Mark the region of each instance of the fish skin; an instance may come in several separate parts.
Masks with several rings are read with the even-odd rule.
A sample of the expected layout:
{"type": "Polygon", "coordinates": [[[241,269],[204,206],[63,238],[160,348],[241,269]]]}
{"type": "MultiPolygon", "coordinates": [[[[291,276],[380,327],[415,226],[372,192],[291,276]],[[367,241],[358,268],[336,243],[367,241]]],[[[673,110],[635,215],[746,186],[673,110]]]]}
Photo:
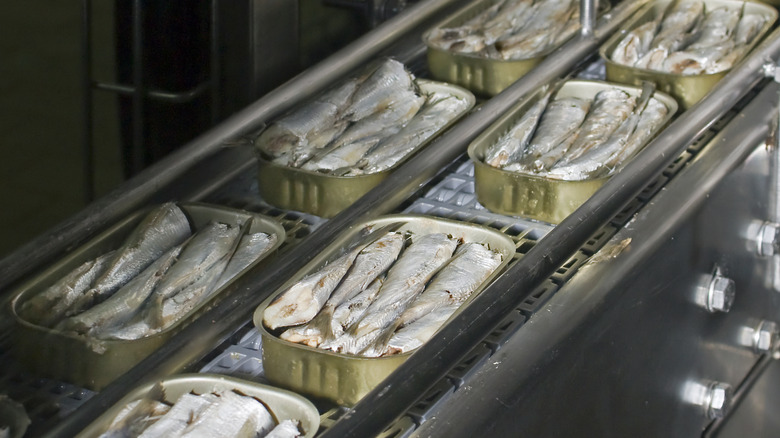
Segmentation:
{"type": "Polygon", "coordinates": [[[263,404],[256,399],[251,397],[240,395],[231,390],[212,393],[216,396],[207,407],[196,414],[180,436],[184,438],[191,438],[200,437],[207,438],[218,437],[253,438],[259,436],[264,436],[272,430],[275,425],[275,421],[263,404]]]}
{"type": "Polygon", "coordinates": [[[388,341],[384,350],[375,356],[386,356],[396,354],[400,354],[415,350],[427,342],[452,315],[458,309],[459,305],[443,305],[424,315],[413,322],[401,328],[393,334],[388,341]]]}
{"type": "Polygon", "coordinates": [[[391,103],[397,101],[398,94],[403,92],[416,91],[414,76],[408,72],[403,64],[395,60],[387,58],[380,65],[357,89],[352,98],[352,103],[345,109],[344,116],[347,120],[355,122],[376,113],[385,108],[389,107],[391,103]]]}
{"type": "Polygon", "coordinates": [[[292,342],[303,343],[314,348],[324,341],[335,338],[331,328],[331,321],[334,310],[345,301],[351,299],[371,284],[377,277],[381,275],[395,262],[403,247],[404,237],[402,233],[390,232],[364,248],[357,256],[347,274],[339,285],[330,296],[318,314],[310,321],[304,325],[292,327],[281,334],[279,338],[292,342]]]}
{"type": "Polygon", "coordinates": [[[423,316],[442,306],[453,305],[459,305],[466,301],[477,288],[500,266],[503,259],[502,255],[487,248],[482,244],[475,242],[470,242],[460,246],[451,261],[440,270],[425,289],[410,305],[401,315],[398,320],[401,327],[412,323],[423,316]]]}
{"type": "Polygon", "coordinates": [[[435,92],[426,97],[426,103],[412,119],[396,133],[384,139],[368,150],[358,164],[362,174],[369,174],[383,171],[388,169],[413,152],[424,142],[437,133],[444,126],[468,108],[468,102],[450,94],[435,92]]]}
{"type": "Polygon", "coordinates": [[[284,158],[283,164],[294,162],[293,155],[300,161],[309,149],[322,148],[347,128],[347,123],[339,120],[350,101],[359,84],[358,78],[352,78],[341,85],[320,95],[311,102],[301,106],[279,119],[270,124],[255,140],[255,146],[272,158],[284,158]]]}
{"type": "Polygon", "coordinates": [[[67,309],[84,294],[95,280],[104,272],[115,255],[115,251],[111,251],[80,265],[44,291],[34,296],[22,304],[19,311],[19,315],[28,322],[47,327],[55,325],[65,317],[67,309]]]}
{"type": "Polygon", "coordinates": [[[181,251],[177,263],[170,268],[154,292],[154,299],[161,301],[175,295],[198,279],[206,269],[223,259],[226,255],[230,256],[236,245],[239,235],[239,227],[216,222],[211,222],[194,234],[181,251]]]}
{"type": "Polygon", "coordinates": [[[271,302],[264,312],[263,321],[264,325],[272,330],[282,327],[304,324],[315,317],[327,300],[333,290],[337,287],[359,253],[363,247],[356,247],[332,262],[327,264],[318,271],[308,275],[283,292],[271,302]]]}
{"type": "MultiPolygon", "coordinates": [[[[398,327],[413,324],[427,315],[437,312],[440,308],[452,306],[456,309],[468,299],[472,294],[500,265],[502,261],[502,255],[495,252],[476,242],[469,242],[460,246],[447,264],[441,268],[421,294],[417,296],[377,341],[361,351],[361,355],[369,357],[378,357],[386,353],[389,340],[398,327]]],[[[439,325],[431,329],[430,336],[434,333],[444,321],[442,320],[439,325]]],[[[415,330],[425,329],[421,327],[415,330]]]]}
{"type": "Polygon", "coordinates": [[[673,8],[665,13],[658,32],[650,45],[655,48],[661,48],[671,52],[678,50],[686,45],[691,40],[696,37],[697,29],[704,17],[705,10],[704,3],[700,1],[687,1],[669,4],[673,8]]]}
{"type": "Polygon", "coordinates": [[[365,312],[376,297],[384,282],[385,278],[380,276],[365,289],[352,298],[344,302],[335,308],[331,320],[331,326],[332,338],[321,343],[319,347],[325,349],[333,349],[332,343],[365,314],[365,312]]]}
{"type": "Polygon", "coordinates": [[[136,437],[147,427],[157,421],[159,417],[166,414],[170,409],[170,405],[159,401],[165,399],[165,394],[164,390],[160,384],[156,383],[144,397],[129,403],[116,415],[104,433],[100,434],[100,438],[123,438],[136,437]]]}
{"type": "Polygon", "coordinates": [[[501,168],[509,163],[518,161],[522,158],[524,151],[535,132],[542,114],[547,106],[552,94],[552,90],[546,93],[522,116],[520,120],[516,123],[487,150],[485,158],[485,163],[494,167],[501,168]]]}
{"type": "Polygon", "coordinates": [[[500,1],[481,12],[474,17],[466,21],[463,25],[452,28],[438,28],[433,30],[428,36],[427,42],[432,46],[447,51],[454,51],[462,53],[472,53],[480,51],[484,48],[484,39],[481,33],[482,26],[495,15],[505,2],[500,1]]]}
{"type": "Polygon", "coordinates": [[[216,396],[212,394],[197,395],[190,393],[182,395],[173,405],[169,411],[156,422],[144,430],[139,436],[139,438],[153,438],[155,437],[166,438],[178,436],[183,432],[193,419],[210,406],[209,405],[215,401],[216,396]]]}
{"type": "Polygon", "coordinates": [[[123,245],[117,252],[106,270],[103,274],[83,296],[68,309],[65,316],[72,316],[104,300],[137,275],[161,256],[173,247],[180,244],[191,235],[189,220],[181,209],[174,203],[165,203],[148,214],[125,241],[123,245]]]}
{"type": "Polygon", "coordinates": [[[109,327],[120,325],[127,321],[140,311],[145,301],[151,294],[154,288],[165,273],[173,264],[182,249],[181,244],[174,247],[131,280],[106,300],[94,306],[79,314],[62,321],[58,326],[58,330],[67,331],[99,338],[102,331],[109,327]]]}
{"type": "Polygon", "coordinates": [[[284,420],[274,427],[264,438],[294,438],[302,436],[302,435],[299,429],[297,420],[295,421],[287,419],[288,420],[284,420]]]}
{"type": "Polygon", "coordinates": [[[573,15],[576,9],[575,1],[569,0],[561,1],[536,1],[533,6],[533,16],[528,19],[527,25],[511,36],[499,39],[495,45],[504,60],[514,60],[530,58],[543,52],[554,43],[558,32],[564,28],[573,15]]]}
{"type": "Polygon", "coordinates": [[[641,113],[634,113],[621,125],[605,143],[563,166],[553,168],[545,175],[550,178],[571,181],[607,176],[634,154],[661,125],[668,111],[664,104],[655,99],[650,99],[641,113]]]}
{"type": "MultiPolygon", "coordinates": [[[[369,136],[348,144],[341,145],[323,156],[312,159],[302,166],[302,169],[313,171],[333,172],[339,169],[348,168],[356,165],[370,149],[381,141],[384,131],[378,135],[369,136]]],[[[393,127],[391,131],[398,132],[398,127],[393,127]]]]}
{"type": "Polygon", "coordinates": [[[276,244],[278,237],[274,234],[269,234],[262,232],[243,235],[235,252],[230,259],[224,271],[214,287],[215,290],[220,288],[226,284],[238,274],[264,255],[266,252],[276,244]]]}
{"type": "Polygon", "coordinates": [[[332,347],[337,351],[350,354],[357,354],[381,336],[383,331],[403,312],[408,305],[423,289],[428,280],[450,259],[459,241],[441,233],[433,233],[420,236],[405,250],[388,272],[387,277],[374,301],[370,304],[364,315],[345,333],[333,342],[332,347]]]}
{"type": "Polygon", "coordinates": [[[625,65],[634,66],[640,58],[648,52],[660,20],[648,22],[636,28],[628,33],[615,48],[610,57],[614,62],[625,65]]]}
{"type": "MultiPolygon", "coordinates": [[[[604,142],[632,112],[637,100],[624,91],[616,88],[608,88],[597,93],[588,113],[579,130],[577,137],[566,154],[562,156],[557,163],[564,164],[579,157],[594,147],[604,142]]],[[[548,168],[552,165],[548,164],[544,167],[548,168]]]]}
{"type": "Polygon", "coordinates": [[[485,22],[481,27],[485,42],[485,45],[492,45],[502,37],[506,35],[510,35],[518,31],[525,25],[526,25],[531,17],[530,11],[533,4],[533,0],[519,0],[517,1],[510,1],[503,3],[495,16],[485,22]]]}
{"type": "Polygon", "coordinates": [[[554,162],[568,150],[568,146],[574,141],[574,136],[588,113],[590,106],[589,100],[572,97],[554,99],[544,111],[538,127],[522,158],[518,163],[523,168],[534,170],[540,170],[544,167],[538,160],[544,157],[549,161],[554,162]]]}
{"type": "Polygon", "coordinates": [[[735,33],[734,40],[734,47],[730,52],[715,62],[706,72],[713,73],[724,71],[731,68],[744,56],[752,42],[766,23],[765,18],[758,14],[745,14],[740,20],[735,33]]]}

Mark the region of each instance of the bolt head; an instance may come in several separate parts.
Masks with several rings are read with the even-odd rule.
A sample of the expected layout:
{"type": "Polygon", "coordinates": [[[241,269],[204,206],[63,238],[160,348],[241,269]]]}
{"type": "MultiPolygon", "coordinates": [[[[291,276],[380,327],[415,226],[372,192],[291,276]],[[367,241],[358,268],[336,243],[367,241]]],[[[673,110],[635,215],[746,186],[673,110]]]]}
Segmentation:
{"type": "Polygon", "coordinates": [[[766,257],[771,257],[778,253],[778,248],[780,237],[780,225],[773,223],[764,223],[759,231],[758,242],[758,249],[759,255],[766,257]]]}
{"type": "Polygon", "coordinates": [[[717,382],[710,385],[709,392],[709,405],[707,410],[708,416],[711,419],[723,418],[725,415],[729,407],[731,399],[731,386],[725,383],[717,382]]]}
{"type": "Polygon", "coordinates": [[[777,345],[778,333],[778,326],[773,322],[763,321],[757,329],[754,339],[756,352],[763,353],[773,352],[777,345]]]}
{"type": "Polygon", "coordinates": [[[735,285],[734,281],[726,277],[719,275],[715,275],[710,284],[710,288],[708,296],[707,310],[711,312],[728,312],[730,309],[733,303],[735,295],[735,285]]]}

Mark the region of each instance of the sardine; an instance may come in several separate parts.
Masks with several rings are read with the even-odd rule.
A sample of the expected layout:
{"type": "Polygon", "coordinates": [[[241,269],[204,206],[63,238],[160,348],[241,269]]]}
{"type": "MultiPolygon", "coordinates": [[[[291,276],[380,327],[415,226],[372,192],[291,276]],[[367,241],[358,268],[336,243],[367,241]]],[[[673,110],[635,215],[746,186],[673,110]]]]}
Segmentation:
{"type": "Polygon", "coordinates": [[[383,283],[385,278],[381,276],[373,281],[368,287],[352,298],[344,302],[335,308],[331,321],[330,331],[332,332],[332,339],[325,341],[318,347],[328,349],[332,349],[331,343],[345,332],[350,327],[363,316],[370,305],[376,297],[383,283]]]}
{"type": "Polygon", "coordinates": [[[740,20],[735,33],[734,40],[734,47],[730,52],[715,62],[707,72],[712,73],[723,71],[732,68],[745,54],[755,38],[764,26],[766,22],[765,18],[758,14],[744,14],[740,20]]]}
{"type": "Polygon", "coordinates": [[[91,336],[99,338],[102,331],[109,327],[121,325],[138,313],[158,282],[175,261],[181,250],[182,246],[176,246],[162,256],[106,300],[77,315],[62,321],[57,328],[63,331],[72,331],[78,334],[91,336]]]}
{"type": "Polygon", "coordinates": [[[88,261],[80,265],[47,289],[24,302],[19,309],[19,315],[28,322],[47,327],[53,326],[65,317],[66,311],[88,290],[91,285],[106,269],[115,256],[115,251],[111,251],[93,260],[88,261]]]}
{"type": "MultiPolygon", "coordinates": [[[[384,132],[378,135],[370,136],[351,143],[342,145],[322,156],[313,158],[301,167],[306,170],[317,171],[332,172],[354,166],[363,158],[368,151],[382,140],[384,132]]],[[[397,132],[400,127],[392,127],[391,131],[397,132]]]]}
{"type": "MultiPolygon", "coordinates": [[[[436,312],[439,308],[453,306],[457,308],[468,299],[471,295],[501,264],[502,256],[479,243],[471,242],[463,245],[456,251],[453,257],[436,275],[431,282],[425,289],[403,312],[392,324],[390,329],[384,332],[387,334],[365,349],[361,354],[370,357],[378,357],[385,353],[389,339],[396,328],[412,324],[426,315],[436,312]]],[[[437,330],[439,326],[432,328],[431,334],[437,330]]]]}
{"type": "Polygon", "coordinates": [[[661,70],[665,60],[669,54],[685,47],[697,38],[700,24],[704,17],[704,7],[703,2],[696,1],[682,2],[672,1],[664,13],[660,27],[651,44],[651,49],[635,63],[635,67],[653,70],[661,70]]]}
{"type": "Polygon", "coordinates": [[[517,0],[505,2],[495,16],[488,20],[481,26],[484,37],[485,44],[489,45],[493,44],[505,35],[510,35],[516,32],[528,23],[529,19],[532,17],[531,10],[533,4],[533,0],[517,0]]]}
{"type": "Polygon", "coordinates": [[[255,141],[255,145],[261,150],[273,158],[282,158],[283,163],[301,161],[308,154],[310,149],[322,148],[347,128],[347,122],[341,120],[342,113],[346,108],[359,84],[358,79],[350,79],[340,86],[328,91],[309,103],[299,107],[285,116],[274,122],[259,135],[255,141]]]}
{"type": "Polygon", "coordinates": [[[649,51],[654,37],[660,21],[660,16],[658,20],[651,21],[639,26],[628,33],[615,48],[610,57],[614,62],[625,65],[632,66],[649,51]]]}
{"type": "Polygon", "coordinates": [[[428,43],[432,46],[443,50],[464,53],[474,53],[484,49],[486,43],[481,31],[482,28],[487,21],[496,16],[496,14],[505,2],[499,1],[467,21],[460,26],[452,28],[438,28],[433,30],[428,36],[428,43]]]}
{"type": "Polygon", "coordinates": [[[384,350],[379,354],[384,356],[412,351],[421,346],[431,338],[452,315],[460,305],[443,305],[424,315],[412,323],[401,328],[391,336],[384,350]]]}
{"type": "Polygon", "coordinates": [[[173,405],[168,412],[164,415],[156,422],[144,430],[139,436],[139,438],[150,438],[157,437],[164,438],[179,436],[195,418],[211,404],[215,402],[216,396],[212,394],[197,395],[190,393],[182,395],[173,405]]]}
{"type": "Polygon", "coordinates": [[[575,12],[577,4],[570,0],[562,1],[536,1],[533,6],[533,15],[528,19],[527,24],[514,34],[496,41],[495,45],[504,60],[514,60],[532,57],[543,52],[555,42],[558,32],[564,28],[575,12]]]}
{"type": "Polygon", "coordinates": [[[106,270],[87,292],[68,309],[66,316],[75,315],[104,300],[137,275],[171,248],[180,244],[191,235],[189,220],[179,207],[173,203],[166,203],[157,208],[144,218],[117,252],[106,270]]]}
{"type": "Polygon", "coordinates": [[[136,437],[170,410],[170,405],[162,402],[165,397],[164,391],[161,385],[157,383],[152,388],[144,397],[127,404],[116,416],[106,430],[99,438],[123,438],[136,437]]]}
{"type": "Polygon", "coordinates": [[[414,117],[398,132],[378,143],[367,151],[365,155],[357,165],[363,171],[359,173],[371,174],[389,169],[405,157],[412,153],[423,143],[435,134],[444,126],[464,111],[468,107],[468,102],[453,95],[441,93],[433,93],[427,97],[427,102],[414,117]]]}
{"type": "Polygon", "coordinates": [[[280,338],[292,342],[303,343],[314,348],[325,340],[335,337],[331,329],[331,321],[334,309],[346,300],[351,299],[365,288],[392,265],[401,251],[404,239],[403,234],[396,232],[390,232],[364,248],[356,257],[352,266],[340,284],[330,296],[321,310],[313,319],[304,325],[292,327],[281,334],[280,338]]]}
{"type": "Polygon", "coordinates": [[[308,275],[279,295],[264,311],[263,320],[264,325],[272,330],[282,327],[304,324],[314,318],[324,305],[333,290],[337,287],[359,253],[363,248],[359,246],[352,249],[332,262],[328,263],[318,271],[308,275]]]}
{"type": "Polygon", "coordinates": [[[344,116],[349,121],[357,121],[390,107],[393,102],[397,102],[397,96],[404,92],[417,91],[413,75],[407,71],[403,64],[393,59],[386,59],[359,87],[355,92],[352,98],[352,103],[345,109],[344,116]]]}
{"type": "Polygon", "coordinates": [[[260,232],[244,235],[241,239],[236,250],[218,281],[214,287],[215,290],[220,288],[253,263],[260,258],[271,248],[276,244],[278,238],[276,235],[260,232]]]}
{"type": "Polygon", "coordinates": [[[271,415],[262,403],[252,397],[240,395],[233,391],[222,391],[214,394],[216,396],[211,403],[193,417],[180,436],[190,438],[201,437],[206,438],[223,437],[252,438],[268,434],[276,424],[271,415]]]}
{"type": "Polygon", "coordinates": [[[581,180],[605,176],[612,172],[615,168],[636,152],[659,127],[668,111],[665,105],[655,99],[650,98],[654,90],[652,84],[646,83],[635,110],[603,144],[565,165],[554,167],[544,175],[550,178],[564,180],[581,180]]]}
{"type": "Polygon", "coordinates": [[[189,289],[190,294],[197,290],[201,294],[208,294],[225,267],[229,259],[235,251],[240,237],[240,227],[227,225],[223,223],[211,222],[193,235],[192,239],[185,245],[180,254],[179,260],[169,269],[159,283],[151,297],[145,310],[145,318],[153,328],[162,328],[170,324],[172,315],[180,314],[180,308],[192,305],[192,297],[185,300],[184,295],[179,299],[176,312],[165,306],[166,301],[189,289]]]}
{"type": "MultiPolygon", "coordinates": [[[[561,157],[557,163],[564,164],[581,156],[594,147],[604,142],[633,111],[636,101],[631,95],[617,88],[611,88],[598,92],[595,96],[591,107],[580,128],[576,139],[566,154],[561,157]]],[[[554,164],[545,163],[547,169],[554,164]]]]}
{"type": "Polygon", "coordinates": [[[535,132],[542,114],[547,106],[552,92],[548,92],[538,101],[522,116],[520,120],[511,127],[508,132],[504,134],[487,150],[485,158],[485,163],[494,167],[501,168],[509,163],[520,161],[523,155],[524,151],[535,132]]]}
{"type": "Polygon", "coordinates": [[[302,436],[302,435],[299,429],[297,420],[291,420],[287,419],[289,420],[284,420],[274,427],[264,438],[294,438],[302,436]]]}
{"type": "Polygon", "coordinates": [[[334,341],[332,348],[344,353],[357,354],[381,336],[383,332],[405,309],[408,305],[423,289],[428,280],[450,259],[458,243],[457,240],[441,233],[433,233],[418,237],[402,254],[390,270],[378,295],[361,318],[350,330],[334,341]]]}
{"type": "MultiPolygon", "coordinates": [[[[571,97],[552,100],[543,114],[536,132],[519,163],[520,167],[535,170],[541,170],[545,167],[540,160],[544,157],[545,161],[554,162],[566,153],[569,147],[576,137],[574,136],[588,113],[590,106],[590,100],[571,97]]],[[[507,165],[506,170],[513,170],[507,165]]]]}

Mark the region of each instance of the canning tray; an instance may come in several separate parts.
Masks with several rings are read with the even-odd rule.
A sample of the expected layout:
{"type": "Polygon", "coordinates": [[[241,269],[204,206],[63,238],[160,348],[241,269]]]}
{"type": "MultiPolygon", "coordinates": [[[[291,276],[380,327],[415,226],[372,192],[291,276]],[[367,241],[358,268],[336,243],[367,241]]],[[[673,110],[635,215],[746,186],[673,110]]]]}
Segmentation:
{"type": "Polygon", "coordinates": [[[446,232],[467,242],[477,242],[485,244],[503,256],[501,264],[460,309],[472,299],[509,263],[515,252],[515,246],[511,238],[499,231],[478,225],[419,215],[390,215],[353,226],[339,237],[335,243],[316,257],[255,310],[253,320],[262,337],[262,353],[265,376],[271,383],[305,394],[326,399],[341,405],[353,405],[372,389],[409,357],[412,352],[376,358],[369,358],[338,353],[286,341],[277,337],[277,332],[272,333],[262,324],[264,311],[275,297],[308,274],[315,271],[332,259],[367,226],[381,227],[398,222],[404,223],[397,231],[417,234],[446,232]]]}
{"type": "MultiPolygon", "coordinates": [[[[173,334],[205,310],[232,281],[212,293],[210,298],[196,306],[192,311],[169,327],[153,335],[133,340],[96,340],[63,332],[28,322],[17,313],[20,305],[52,284],[83,263],[120,246],[148,211],[141,211],[127,218],[94,238],[20,287],[13,295],[10,310],[16,323],[12,344],[14,355],[30,372],[76,384],[91,389],[99,390],[129,369],[167,341],[173,334]],[[99,343],[100,348],[95,348],[95,342],[99,343]]],[[[275,221],[264,216],[244,211],[206,204],[187,203],[179,205],[190,221],[191,226],[196,230],[213,220],[234,225],[245,222],[251,218],[250,233],[263,232],[277,236],[277,242],[258,260],[233,278],[237,278],[243,273],[268,259],[284,241],[286,235],[283,227],[275,221]]]]}

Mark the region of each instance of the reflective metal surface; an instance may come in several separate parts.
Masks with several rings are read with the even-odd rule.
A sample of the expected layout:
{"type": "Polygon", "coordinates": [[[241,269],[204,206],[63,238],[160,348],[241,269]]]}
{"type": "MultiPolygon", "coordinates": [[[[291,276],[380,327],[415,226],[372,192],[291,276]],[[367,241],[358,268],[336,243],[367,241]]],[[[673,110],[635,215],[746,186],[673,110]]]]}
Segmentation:
{"type": "Polygon", "coordinates": [[[482,367],[437,408],[437,413],[415,431],[414,436],[465,436],[476,434],[510,434],[518,430],[541,436],[579,436],[583,431],[600,436],[699,436],[711,421],[697,394],[716,380],[737,387],[759,359],[751,347],[740,344],[741,336],[761,319],[778,314],[780,296],[765,287],[760,281],[768,263],[760,260],[746,247],[745,226],[751,221],[766,214],[765,194],[768,176],[767,150],[763,145],[776,96],[773,84],[737,117],[601,250],[482,367]],[[734,281],[740,292],[730,313],[711,314],[694,303],[701,275],[710,275],[716,263],[734,281]]]}

